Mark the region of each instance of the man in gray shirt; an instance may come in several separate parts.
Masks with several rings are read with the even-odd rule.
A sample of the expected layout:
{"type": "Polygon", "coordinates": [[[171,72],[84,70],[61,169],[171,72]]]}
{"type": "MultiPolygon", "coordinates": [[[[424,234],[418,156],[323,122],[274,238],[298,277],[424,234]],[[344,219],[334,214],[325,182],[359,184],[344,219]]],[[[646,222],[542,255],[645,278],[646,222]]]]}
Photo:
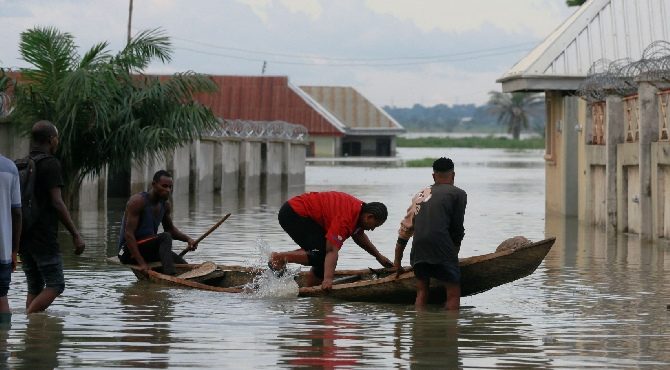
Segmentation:
{"type": "Polygon", "coordinates": [[[404,249],[410,237],[414,236],[410,257],[410,261],[417,280],[417,294],[415,304],[418,308],[425,306],[428,300],[429,286],[431,278],[444,282],[447,299],[444,307],[449,310],[458,310],[460,306],[460,274],[458,255],[464,234],[464,217],[467,200],[467,193],[454,185],[454,164],[452,160],[442,157],[433,162],[433,178],[435,183],[415,195],[404,219],[402,220],[396,245],[394,267],[401,273],[401,265],[404,249]]]}

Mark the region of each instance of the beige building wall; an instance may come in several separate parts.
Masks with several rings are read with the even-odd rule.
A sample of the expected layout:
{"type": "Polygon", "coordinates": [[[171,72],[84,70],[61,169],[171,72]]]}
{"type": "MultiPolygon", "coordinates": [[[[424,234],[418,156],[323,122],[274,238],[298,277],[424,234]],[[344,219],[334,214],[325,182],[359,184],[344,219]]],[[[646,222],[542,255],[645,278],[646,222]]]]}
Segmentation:
{"type": "Polygon", "coordinates": [[[577,149],[579,113],[579,97],[564,95],[559,92],[550,91],[545,93],[547,112],[546,141],[545,155],[546,165],[546,214],[559,214],[578,217],[579,191],[579,178],[576,174],[578,170],[578,153],[577,149]]]}
{"type": "Polygon", "coordinates": [[[338,148],[339,138],[335,137],[327,136],[310,136],[310,140],[314,145],[314,157],[333,157],[338,155],[338,148]]]}

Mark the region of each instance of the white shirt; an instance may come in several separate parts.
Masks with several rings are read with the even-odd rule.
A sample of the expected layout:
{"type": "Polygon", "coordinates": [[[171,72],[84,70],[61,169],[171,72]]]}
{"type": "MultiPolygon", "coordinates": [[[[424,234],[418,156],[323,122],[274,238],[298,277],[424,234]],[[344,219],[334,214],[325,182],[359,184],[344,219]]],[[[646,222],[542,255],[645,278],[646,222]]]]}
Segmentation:
{"type": "Polygon", "coordinates": [[[0,263],[11,263],[12,241],[12,221],[11,208],[21,208],[21,199],[19,177],[18,171],[14,162],[1,155],[0,156],[0,263]]]}

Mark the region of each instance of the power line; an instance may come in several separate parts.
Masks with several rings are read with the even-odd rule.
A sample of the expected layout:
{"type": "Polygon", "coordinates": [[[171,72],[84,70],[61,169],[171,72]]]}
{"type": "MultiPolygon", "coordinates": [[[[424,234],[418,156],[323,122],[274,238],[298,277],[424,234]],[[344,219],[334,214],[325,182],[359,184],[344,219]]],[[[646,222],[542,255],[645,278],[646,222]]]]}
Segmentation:
{"type": "Polygon", "coordinates": [[[500,52],[492,52],[460,58],[440,57],[435,57],[431,60],[408,62],[396,62],[392,59],[368,60],[360,59],[357,61],[352,59],[352,62],[347,62],[329,61],[326,59],[320,61],[304,62],[277,60],[273,60],[266,58],[258,58],[220,53],[196,49],[185,47],[175,46],[175,49],[180,50],[188,51],[199,54],[222,57],[226,58],[257,62],[264,62],[276,64],[290,65],[313,66],[353,67],[405,66],[416,65],[423,65],[439,63],[465,61],[498,56],[522,52],[529,52],[529,48],[521,48],[508,50],[500,52]]]}
{"type": "Polygon", "coordinates": [[[316,59],[326,61],[344,61],[357,62],[376,61],[399,60],[408,60],[437,59],[446,58],[492,52],[493,51],[514,49],[524,46],[526,51],[528,47],[536,45],[537,41],[512,44],[498,47],[472,50],[463,52],[423,56],[408,56],[386,57],[360,57],[354,58],[325,56],[313,54],[271,52],[233,47],[225,46],[179,37],[171,37],[174,39],[211,48],[251,54],[267,55],[277,57],[283,57],[301,59],[316,59]]]}

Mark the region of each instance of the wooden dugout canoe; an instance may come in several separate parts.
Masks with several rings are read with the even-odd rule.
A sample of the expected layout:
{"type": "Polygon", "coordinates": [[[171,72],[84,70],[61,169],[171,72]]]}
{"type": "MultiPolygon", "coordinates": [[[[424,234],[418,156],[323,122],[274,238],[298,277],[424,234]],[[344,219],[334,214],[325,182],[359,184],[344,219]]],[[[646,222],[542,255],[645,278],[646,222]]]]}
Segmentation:
{"type": "MultiPolygon", "coordinates": [[[[413,271],[404,272],[397,278],[391,269],[362,269],[358,270],[336,270],[333,289],[327,294],[319,286],[305,288],[306,272],[300,273],[296,278],[299,287],[299,297],[327,296],[348,301],[412,304],[415,298],[415,280],[413,271]]],[[[513,249],[460,259],[461,279],[461,296],[468,296],[484,292],[493,288],[525,277],[533,273],[541,263],[555,242],[553,237],[513,249]]],[[[153,282],[226,293],[241,293],[245,284],[249,284],[260,271],[249,267],[218,265],[216,270],[204,276],[187,280],[153,271],[147,277],[153,282]]],[[[431,281],[431,289],[428,302],[441,303],[445,301],[445,290],[438,281],[431,281]]],[[[196,264],[176,265],[179,273],[199,268],[196,264]]],[[[148,279],[134,269],[136,276],[140,279],[148,279]]]]}

